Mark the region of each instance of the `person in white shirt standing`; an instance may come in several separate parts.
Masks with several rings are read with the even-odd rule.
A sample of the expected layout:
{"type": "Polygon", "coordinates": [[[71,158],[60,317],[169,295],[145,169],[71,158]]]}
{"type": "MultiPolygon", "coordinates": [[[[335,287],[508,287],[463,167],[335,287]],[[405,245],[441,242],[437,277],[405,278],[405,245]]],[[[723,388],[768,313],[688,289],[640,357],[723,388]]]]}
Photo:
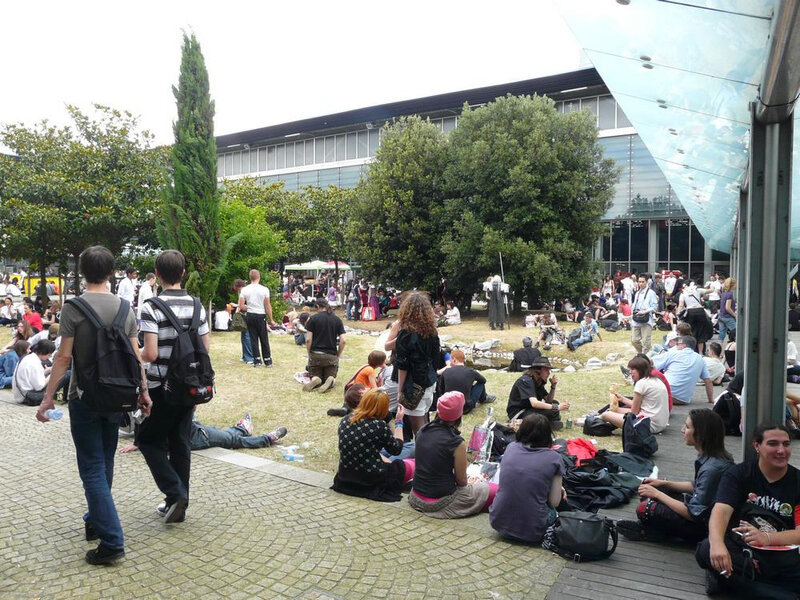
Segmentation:
{"type": "Polygon", "coordinates": [[[658,299],[656,293],[648,286],[646,278],[641,274],[638,279],[638,290],[633,297],[632,308],[632,317],[630,323],[632,327],[632,344],[638,353],[646,353],[650,351],[651,347],[651,337],[654,321],[653,316],[658,308],[658,299]]]}
{"type": "Polygon", "coordinates": [[[126,277],[121,280],[117,288],[116,295],[120,298],[128,301],[133,308],[136,294],[136,287],[138,271],[135,267],[130,267],[125,270],[126,277]]]}
{"type": "Polygon", "coordinates": [[[140,287],[138,292],[137,307],[137,317],[141,325],[141,312],[146,300],[154,296],[155,296],[156,284],[156,277],[154,273],[147,273],[145,281],[140,287]]]}
{"type": "Polygon", "coordinates": [[[254,361],[254,367],[258,367],[263,362],[266,367],[271,367],[273,362],[271,356],[266,323],[267,316],[269,319],[269,323],[274,326],[273,316],[270,298],[270,292],[267,287],[260,285],[260,271],[253,269],[249,272],[250,284],[241,289],[238,307],[240,311],[245,313],[246,321],[250,338],[254,361]],[[261,352],[261,358],[259,358],[259,341],[261,352]]]}

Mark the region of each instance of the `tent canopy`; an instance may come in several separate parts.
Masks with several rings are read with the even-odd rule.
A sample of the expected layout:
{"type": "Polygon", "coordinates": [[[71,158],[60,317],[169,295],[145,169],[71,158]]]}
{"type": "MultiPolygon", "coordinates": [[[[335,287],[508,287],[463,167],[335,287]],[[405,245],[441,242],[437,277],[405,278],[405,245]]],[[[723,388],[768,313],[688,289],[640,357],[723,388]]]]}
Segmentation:
{"type": "MultiPolygon", "coordinates": [[[[317,260],[301,263],[285,265],[284,270],[289,271],[311,271],[332,270],[336,269],[334,261],[327,261],[317,260]]],[[[338,269],[341,271],[346,271],[352,269],[346,262],[340,261],[338,263],[338,269]]]]}

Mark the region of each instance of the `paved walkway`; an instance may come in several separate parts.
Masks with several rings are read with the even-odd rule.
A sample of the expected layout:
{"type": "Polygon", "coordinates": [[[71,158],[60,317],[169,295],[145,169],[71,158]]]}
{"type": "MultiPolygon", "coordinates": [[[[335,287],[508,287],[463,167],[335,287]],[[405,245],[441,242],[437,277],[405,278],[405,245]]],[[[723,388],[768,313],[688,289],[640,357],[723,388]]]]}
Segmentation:
{"type": "Polygon", "coordinates": [[[460,521],[440,522],[413,512],[406,503],[384,504],[342,496],[326,489],[331,478],[241,453],[216,450],[193,453],[192,500],[185,524],[165,525],[154,509],[161,498],[140,454],[119,455],[116,465],[114,495],[126,536],[126,557],[114,567],[91,567],[82,556],[96,544],[84,541],[81,517],[85,504],[69,431],[68,414],[62,421],[40,424],[34,418],[35,409],[0,402],[0,462],[3,466],[0,493],[0,599],[120,598],[298,598],[307,600],[392,598],[413,599],[542,599],[556,581],[565,561],[538,548],[506,543],[490,530],[486,515],[460,521]]]}

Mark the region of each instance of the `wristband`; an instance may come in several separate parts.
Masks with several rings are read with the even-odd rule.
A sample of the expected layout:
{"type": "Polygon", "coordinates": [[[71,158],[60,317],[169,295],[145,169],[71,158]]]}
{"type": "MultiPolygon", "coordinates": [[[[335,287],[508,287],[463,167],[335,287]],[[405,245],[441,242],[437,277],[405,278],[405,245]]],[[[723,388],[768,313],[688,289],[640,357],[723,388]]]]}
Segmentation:
{"type": "Polygon", "coordinates": [[[403,428],[403,421],[401,420],[396,420],[395,423],[395,427],[398,428],[403,428]]]}

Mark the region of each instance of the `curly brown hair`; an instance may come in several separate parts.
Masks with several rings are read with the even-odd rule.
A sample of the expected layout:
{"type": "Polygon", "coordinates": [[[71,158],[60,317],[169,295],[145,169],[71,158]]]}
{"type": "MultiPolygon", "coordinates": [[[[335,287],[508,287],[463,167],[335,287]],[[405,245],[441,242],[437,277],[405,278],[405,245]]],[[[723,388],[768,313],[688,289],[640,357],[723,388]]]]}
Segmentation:
{"type": "Polygon", "coordinates": [[[418,335],[423,338],[428,338],[437,336],[436,321],[433,309],[428,294],[421,292],[412,292],[403,298],[398,313],[398,319],[400,323],[400,328],[418,335]]]}

